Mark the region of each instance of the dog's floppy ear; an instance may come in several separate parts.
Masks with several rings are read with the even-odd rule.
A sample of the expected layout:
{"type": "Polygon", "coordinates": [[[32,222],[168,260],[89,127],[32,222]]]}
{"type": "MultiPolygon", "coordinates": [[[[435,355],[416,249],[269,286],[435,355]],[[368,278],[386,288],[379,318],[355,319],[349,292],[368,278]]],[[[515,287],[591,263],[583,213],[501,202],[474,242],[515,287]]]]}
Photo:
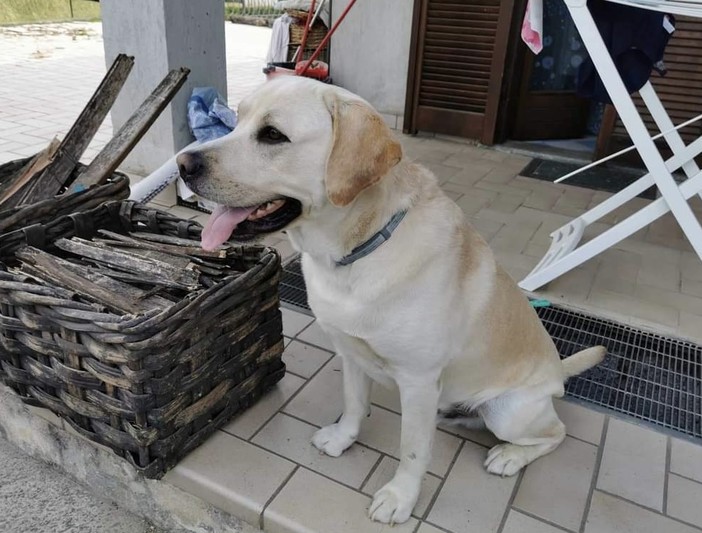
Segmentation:
{"type": "Polygon", "coordinates": [[[390,130],[381,117],[363,102],[343,99],[336,95],[329,95],[325,100],[332,116],[334,138],[327,164],[325,181],[328,198],[333,205],[340,207],[346,206],[354,200],[360,192],[376,183],[393,167],[402,159],[401,145],[393,137],[390,130]]]}

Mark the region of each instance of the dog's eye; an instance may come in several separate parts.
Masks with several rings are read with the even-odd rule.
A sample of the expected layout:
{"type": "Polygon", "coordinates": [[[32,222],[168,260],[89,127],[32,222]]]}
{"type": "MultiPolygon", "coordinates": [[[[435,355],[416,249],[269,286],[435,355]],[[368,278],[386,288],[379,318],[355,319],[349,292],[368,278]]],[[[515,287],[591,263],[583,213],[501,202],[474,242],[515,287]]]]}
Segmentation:
{"type": "Polygon", "coordinates": [[[271,126],[266,126],[260,130],[257,137],[258,137],[259,142],[270,144],[277,144],[286,142],[290,142],[289,138],[275,128],[271,126]]]}

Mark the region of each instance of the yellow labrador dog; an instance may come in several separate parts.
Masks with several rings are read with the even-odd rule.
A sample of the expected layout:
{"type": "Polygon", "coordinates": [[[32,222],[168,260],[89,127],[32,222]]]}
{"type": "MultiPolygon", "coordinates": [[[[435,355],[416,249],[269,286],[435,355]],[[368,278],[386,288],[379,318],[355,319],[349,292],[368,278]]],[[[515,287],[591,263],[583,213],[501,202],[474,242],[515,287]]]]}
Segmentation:
{"type": "Polygon", "coordinates": [[[484,465],[489,472],[509,477],[534,460],[554,450],[565,438],[565,428],[553,408],[552,397],[564,395],[564,380],[601,362],[605,352],[601,347],[590,348],[561,361],[552,341],[522,292],[495,260],[487,244],[471,226],[458,206],[441,191],[433,174],[403,157],[401,146],[379,115],[363,99],[339,88],[299,77],[282,77],[268,82],[239,105],[239,126],[231,134],[177,157],[181,175],[196,193],[220,204],[203,231],[202,247],[213,249],[231,237],[243,241],[270,232],[285,229],[293,246],[300,252],[311,309],[343,359],[344,411],[338,422],[318,430],[311,442],[323,452],[336,458],[354,443],[368,411],[372,381],[399,386],[402,414],[400,464],[393,479],[376,493],[368,513],[373,520],[396,524],[407,520],[417,500],[422,479],[430,459],[437,414],[478,418],[503,442],[489,451],[484,465]]]}

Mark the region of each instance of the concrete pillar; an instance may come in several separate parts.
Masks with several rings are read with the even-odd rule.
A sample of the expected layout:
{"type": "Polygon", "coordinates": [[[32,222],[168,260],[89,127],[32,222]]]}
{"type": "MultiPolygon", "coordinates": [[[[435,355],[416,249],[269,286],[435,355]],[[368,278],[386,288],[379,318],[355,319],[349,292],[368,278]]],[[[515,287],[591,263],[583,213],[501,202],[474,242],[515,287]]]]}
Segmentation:
{"type": "MultiPolygon", "coordinates": [[[[410,0],[367,0],[357,2],[331,38],[330,70],[334,83],[360,95],[379,111],[390,126],[401,130],[406,92],[411,35],[411,28],[414,2],[410,0]]],[[[333,0],[332,5],[332,20],[336,21],[350,0],[333,0]]]]}
{"type": "Polygon", "coordinates": [[[187,82],[122,165],[125,170],[144,175],[156,169],[177,151],[192,141],[188,128],[186,115],[187,101],[193,88],[199,86],[213,86],[223,95],[227,96],[224,15],[224,0],[101,0],[101,10],[106,61],[108,67],[119,52],[135,56],[135,65],[126,84],[112,109],[113,128],[117,130],[171,69],[187,66],[191,71],[187,82]]]}

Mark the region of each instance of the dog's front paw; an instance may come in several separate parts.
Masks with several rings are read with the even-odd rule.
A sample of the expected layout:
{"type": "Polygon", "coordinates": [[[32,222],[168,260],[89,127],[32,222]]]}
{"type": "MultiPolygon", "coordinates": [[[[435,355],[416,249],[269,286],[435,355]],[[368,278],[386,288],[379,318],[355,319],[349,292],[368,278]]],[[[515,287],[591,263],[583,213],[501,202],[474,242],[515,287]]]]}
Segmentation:
{"type": "Polygon", "coordinates": [[[393,480],[376,492],[368,513],[371,520],[392,525],[406,522],[409,518],[418,498],[419,491],[418,488],[406,486],[402,487],[393,480]]]}
{"type": "Polygon", "coordinates": [[[528,463],[528,459],[524,447],[517,445],[506,443],[494,446],[488,453],[486,460],[484,465],[488,472],[505,477],[514,475],[528,463]]]}
{"type": "Polygon", "coordinates": [[[338,457],[355,442],[357,436],[348,433],[338,423],[324,427],[316,432],[313,436],[312,443],[319,451],[333,457],[338,457]]]}

